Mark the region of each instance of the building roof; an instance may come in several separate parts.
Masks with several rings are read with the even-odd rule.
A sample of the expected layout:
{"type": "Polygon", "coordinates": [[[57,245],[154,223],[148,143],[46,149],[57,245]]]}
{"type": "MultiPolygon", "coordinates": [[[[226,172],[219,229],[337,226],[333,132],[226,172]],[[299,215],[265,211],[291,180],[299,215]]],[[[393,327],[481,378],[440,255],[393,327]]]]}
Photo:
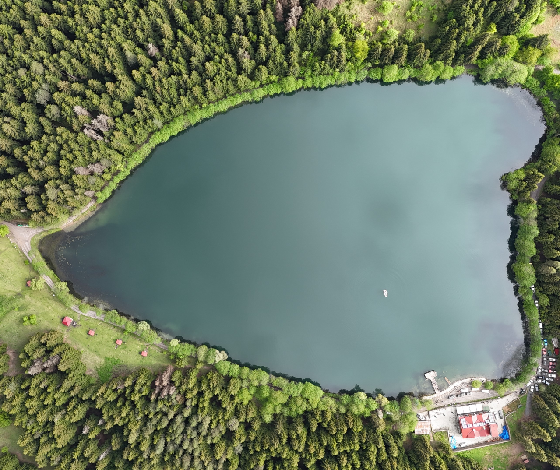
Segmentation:
{"type": "Polygon", "coordinates": [[[415,430],[415,434],[430,434],[431,428],[431,423],[428,419],[423,421],[418,421],[415,430]]]}
{"type": "Polygon", "coordinates": [[[461,415],[462,414],[470,414],[480,412],[482,412],[482,404],[472,404],[474,405],[456,406],[457,414],[461,415]]]}
{"type": "Polygon", "coordinates": [[[88,335],[93,336],[95,335],[95,331],[91,329],[88,331],[88,335]]]}
{"type": "Polygon", "coordinates": [[[143,357],[147,357],[148,354],[146,350],[143,350],[141,353],[141,354],[143,357]]]}
{"type": "Polygon", "coordinates": [[[466,416],[459,416],[459,423],[461,430],[461,434],[463,438],[467,438],[486,437],[491,435],[495,438],[498,434],[498,427],[496,423],[493,414],[487,413],[478,413],[466,416]]]}
{"type": "Polygon", "coordinates": [[[67,326],[71,325],[73,321],[73,319],[67,316],[63,318],[62,323],[67,326]]]}

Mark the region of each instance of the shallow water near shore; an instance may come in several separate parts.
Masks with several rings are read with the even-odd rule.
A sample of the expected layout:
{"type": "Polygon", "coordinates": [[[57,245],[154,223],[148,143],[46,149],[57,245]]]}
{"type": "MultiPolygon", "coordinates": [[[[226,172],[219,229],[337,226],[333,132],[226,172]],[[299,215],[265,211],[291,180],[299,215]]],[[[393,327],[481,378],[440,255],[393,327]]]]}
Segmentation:
{"type": "Polygon", "coordinates": [[[526,163],[544,130],[534,99],[522,90],[476,86],[468,76],[444,84],[420,86],[410,83],[388,86],[369,83],[278,97],[235,109],[188,130],[157,149],[94,216],[58,240],[50,259],[62,279],[71,281],[76,292],[144,320],[166,332],[226,349],[232,358],[292,376],[311,379],[333,391],[358,385],[368,392],[380,387],[385,393],[430,390],[422,374],[431,368],[452,381],[465,376],[499,377],[519,353],[523,338],[520,314],[507,271],[511,217],[507,216],[508,194],[500,189],[500,175],[526,163]]]}

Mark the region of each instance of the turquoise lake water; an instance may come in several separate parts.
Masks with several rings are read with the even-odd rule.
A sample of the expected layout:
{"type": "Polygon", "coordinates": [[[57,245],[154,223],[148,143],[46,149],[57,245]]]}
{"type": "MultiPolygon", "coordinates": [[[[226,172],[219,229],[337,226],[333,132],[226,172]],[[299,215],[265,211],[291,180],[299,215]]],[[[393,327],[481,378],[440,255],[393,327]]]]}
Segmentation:
{"type": "Polygon", "coordinates": [[[369,83],[278,97],[238,108],[190,129],[156,149],[153,154],[91,218],[61,240],[52,259],[61,278],[71,281],[77,293],[149,322],[165,332],[226,349],[233,359],[269,368],[276,372],[313,380],[333,391],[358,385],[368,392],[381,387],[386,394],[430,389],[422,374],[431,368],[452,380],[473,374],[496,377],[507,371],[523,344],[521,317],[507,272],[511,218],[507,215],[508,194],[500,189],[500,175],[526,163],[545,128],[532,97],[520,90],[475,85],[468,76],[445,84],[420,86],[410,83],[387,86],[369,83]]]}

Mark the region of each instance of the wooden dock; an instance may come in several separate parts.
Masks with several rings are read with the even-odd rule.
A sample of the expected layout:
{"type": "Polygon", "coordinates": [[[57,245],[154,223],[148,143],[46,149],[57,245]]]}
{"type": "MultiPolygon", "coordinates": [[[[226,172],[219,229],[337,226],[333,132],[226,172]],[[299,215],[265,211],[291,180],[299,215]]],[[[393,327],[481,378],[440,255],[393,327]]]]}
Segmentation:
{"type": "Polygon", "coordinates": [[[424,374],[427,380],[430,380],[434,389],[435,393],[440,393],[439,388],[436,381],[437,374],[438,373],[432,370],[424,374]]]}
{"type": "Polygon", "coordinates": [[[451,382],[449,381],[447,377],[444,377],[444,378],[449,386],[451,386],[451,382]]]}

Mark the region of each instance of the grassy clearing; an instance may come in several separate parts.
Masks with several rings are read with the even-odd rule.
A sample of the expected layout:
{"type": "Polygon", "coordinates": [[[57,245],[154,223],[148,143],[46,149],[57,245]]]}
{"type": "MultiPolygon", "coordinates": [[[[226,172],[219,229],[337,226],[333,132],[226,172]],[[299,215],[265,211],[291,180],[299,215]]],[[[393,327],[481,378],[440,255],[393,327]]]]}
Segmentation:
{"type": "Polygon", "coordinates": [[[23,449],[18,446],[17,442],[19,438],[22,433],[21,429],[17,428],[11,425],[7,427],[0,428],[0,449],[6,447],[10,453],[17,455],[20,461],[22,461],[30,463],[34,463],[34,461],[31,457],[23,455],[23,449]]]}
{"type": "Polygon", "coordinates": [[[527,399],[527,394],[526,394],[520,398],[521,407],[520,407],[510,415],[507,418],[508,425],[512,440],[516,440],[517,434],[519,430],[519,425],[524,416],[527,399]]]}
{"type": "Polygon", "coordinates": [[[533,27],[531,31],[532,34],[537,35],[548,34],[552,45],[556,51],[552,59],[554,64],[558,64],[560,61],[560,17],[554,8],[549,6],[548,5],[544,22],[533,27]]]}
{"type": "Polygon", "coordinates": [[[58,301],[47,288],[40,291],[34,291],[26,287],[26,281],[31,278],[37,276],[30,265],[24,264],[25,258],[16,247],[11,244],[7,238],[0,238],[0,294],[22,296],[22,305],[18,311],[9,312],[0,322],[0,341],[5,342],[11,350],[19,351],[33,334],[44,330],[56,329],[64,332],[67,343],[83,352],[82,359],[86,365],[89,373],[95,375],[97,370],[102,368],[107,358],[118,360],[127,366],[117,366],[117,372],[122,373],[142,366],[155,370],[159,370],[171,362],[164,351],[152,345],[148,345],[136,336],[123,337],[123,330],[102,322],[75,313],[58,301]],[[67,315],[79,322],[79,327],[64,327],[61,323],[62,318],[67,315]],[[37,325],[23,325],[23,316],[33,314],[37,316],[37,325]],[[144,349],[148,349],[148,358],[141,357],[140,352],[144,349]],[[119,338],[125,342],[116,349],[115,342],[119,338]],[[96,332],[93,337],[87,335],[89,328],[96,332]]]}
{"type": "Polygon", "coordinates": [[[421,0],[422,5],[413,6],[413,1],[418,4],[418,0],[393,0],[393,9],[389,14],[383,15],[377,10],[381,4],[381,0],[366,0],[364,4],[359,0],[343,3],[343,7],[351,14],[356,14],[355,23],[358,25],[364,23],[365,28],[375,33],[374,38],[381,40],[383,36],[383,32],[389,28],[394,28],[402,34],[406,29],[411,29],[415,31],[416,37],[427,38],[436,32],[436,24],[433,20],[433,14],[441,18],[443,6],[450,2],[443,0],[421,0]],[[408,21],[406,14],[408,10],[412,10],[409,17],[412,21],[408,21]],[[382,21],[387,21],[388,25],[384,27],[382,21]],[[378,31],[378,27],[382,27],[382,31],[378,31]]]}

